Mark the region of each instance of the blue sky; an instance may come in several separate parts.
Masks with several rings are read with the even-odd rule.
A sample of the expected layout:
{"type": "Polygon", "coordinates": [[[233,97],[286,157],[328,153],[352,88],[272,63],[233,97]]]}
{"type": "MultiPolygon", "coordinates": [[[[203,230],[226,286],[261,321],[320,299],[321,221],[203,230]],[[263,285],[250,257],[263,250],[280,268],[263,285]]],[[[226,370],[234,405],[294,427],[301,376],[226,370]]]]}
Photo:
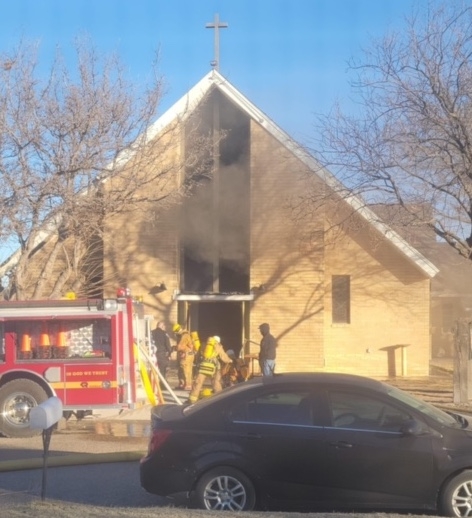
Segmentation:
{"type": "MultiPolygon", "coordinates": [[[[0,21],[0,52],[8,50],[21,38],[41,42],[41,59],[47,62],[58,45],[66,55],[75,36],[87,34],[98,48],[106,52],[117,51],[127,66],[134,81],[143,81],[150,69],[154,51],[159,47],[161,52],[160,72],[165,76],[168,88],[162,107],[166,109],[208,72],[213,55],[214,31],[204,27],[218,13],[221,21],[228,22],[229,28],[220,30],[220,71],[237,88],[287,132],[302,143],[310,138],[314,112],[326,113],[337,98],[347,103],[349,95],[347,61],[374,37],[380,37],[390,28],[401,28],[404,18],[418,0],[15,0],[3,3],[0,21]]],[[[419,0],[420,5],[425,5],[428,0],[419,0]]]]}

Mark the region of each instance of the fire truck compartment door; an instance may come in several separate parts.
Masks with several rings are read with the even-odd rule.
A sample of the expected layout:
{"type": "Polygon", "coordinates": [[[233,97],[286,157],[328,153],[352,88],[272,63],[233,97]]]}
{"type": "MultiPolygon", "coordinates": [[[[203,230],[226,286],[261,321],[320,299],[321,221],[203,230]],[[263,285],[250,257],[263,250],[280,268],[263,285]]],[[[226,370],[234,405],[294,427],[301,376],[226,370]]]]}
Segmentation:
{"type": "MultiPolygon", "coordinates": [[[[65,405],[69,406],[78,405],[82,406],[86,405],[90,405],[90,407],[109,404],[115,404],[118,399],[118,385],[114,368],[112,364],[92,364],[83,363],[79,364],[65,364],[65,378],[63,384],[63,400],[65,405]]],[[[55,390],[59,394],[60,383],[54,385],[55,390]]]]}

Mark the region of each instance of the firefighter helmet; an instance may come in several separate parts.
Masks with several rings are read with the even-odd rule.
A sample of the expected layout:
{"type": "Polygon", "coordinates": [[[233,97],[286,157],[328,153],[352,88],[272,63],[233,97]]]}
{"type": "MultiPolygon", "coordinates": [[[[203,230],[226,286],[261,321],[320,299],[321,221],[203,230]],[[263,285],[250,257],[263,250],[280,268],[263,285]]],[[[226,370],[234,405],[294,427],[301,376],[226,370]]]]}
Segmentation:
{"type": "Polygon", "coordinates": [[[176,323],[177,324],[174,324],[173,328],[173,332],[176,333],[180,332],[182,330],[182,326],[180,324],[176,323]]]}

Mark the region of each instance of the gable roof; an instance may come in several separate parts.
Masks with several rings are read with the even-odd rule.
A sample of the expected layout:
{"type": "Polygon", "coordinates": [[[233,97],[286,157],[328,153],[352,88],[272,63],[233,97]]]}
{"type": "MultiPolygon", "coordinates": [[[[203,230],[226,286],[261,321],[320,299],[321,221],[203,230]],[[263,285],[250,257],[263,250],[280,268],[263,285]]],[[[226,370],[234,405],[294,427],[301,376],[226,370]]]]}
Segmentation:
{"type": "MultiPolygon", "coordinates": [[[[332,189],[339,194],[348,205],[379,232],[412,263],[427,276],[431,278],[437,274],[439,269],[391,228],[380,220],[378,216],[368,208],[362,200],[352,194],[327,170],[321,167],[317,160],[298,144],[285,132],[241,93],[223,76],[217,70],[211,70],[194,86],[150,126],[145,134],[137,139],[145,138],[148,142],[154,138],[169,125],[177,120],[183,121],[193,112],[196,107],[215,87],[220,91],[245,113],[259,124],[282,145],[295,156],[332,189]]],[[[124,151],[115,162],[115,166],[126,163],[136,152],[137,146],[133,146],[128,150],[124,151]]],[[[18,254],[14,254],[0,265],[0,276],[5,274],[17,261],[18,254]]],[[[46,231],[40,235],[45,239],[50,234],[46,231]]]]}
{"type": "Polygon", "coordinates": [[[396,232],[380,220],[378,215],[369,209],[362,200],[351,193],[327,170],[321,167],[317,160],[297,143],[265,114],[252,103],[223,76],[217,70],[212,70],[199,81],[193,88],[162,115],[150,129],[151,133],[148,137],[156,135],[177,118],[184,118],[186,111],[191,113],[196,106],[212,89],[216,88],[220,91],[251,118],[257,122],[289,151],[294,155],[333,190],[338,193],[351,208],[379,232],[412,263],[430,278],[434,277],[438,272],[438,268],[396,232]]]}

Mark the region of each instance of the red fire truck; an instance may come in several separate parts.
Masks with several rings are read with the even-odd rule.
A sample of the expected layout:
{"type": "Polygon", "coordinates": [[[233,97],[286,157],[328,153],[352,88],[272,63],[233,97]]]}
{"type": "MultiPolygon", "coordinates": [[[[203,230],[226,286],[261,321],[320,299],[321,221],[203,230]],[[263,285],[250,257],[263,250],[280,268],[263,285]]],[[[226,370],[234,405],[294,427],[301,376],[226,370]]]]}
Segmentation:
{"type": "Polygon", "coordinates": [[[139,370],[137,363],[138,347],[149,344],[149,319],[145,317],[142,304],[134,300],[126,290],[119,290],[117,299],[88,299],[9,301],[0,303],[0,434],[9,437],[27,437],[33,434],[29,427],[29,410],[53,395],[62,400],[65,418],[74,413],[81,418],[97,409],[114,408],[132,408],[146,402],[146,394],[140,388],[139,370]]]}

